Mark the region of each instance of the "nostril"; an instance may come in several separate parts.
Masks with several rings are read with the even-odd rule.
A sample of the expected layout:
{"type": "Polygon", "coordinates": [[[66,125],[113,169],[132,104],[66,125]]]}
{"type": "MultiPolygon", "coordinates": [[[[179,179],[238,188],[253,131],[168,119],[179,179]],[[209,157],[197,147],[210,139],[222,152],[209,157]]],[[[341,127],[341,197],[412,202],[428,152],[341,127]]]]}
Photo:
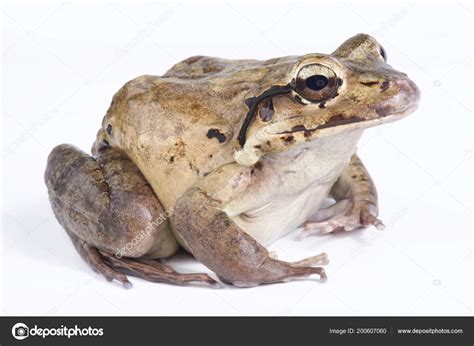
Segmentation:
{"type": "Polygon", "coordinates": [[[396,82],[397,85],[402,93],[409,95],[412,95],[418,97],[420,93],[418,88],[414,82],[413,82],[409,79],[401,79],[396,82]]]}

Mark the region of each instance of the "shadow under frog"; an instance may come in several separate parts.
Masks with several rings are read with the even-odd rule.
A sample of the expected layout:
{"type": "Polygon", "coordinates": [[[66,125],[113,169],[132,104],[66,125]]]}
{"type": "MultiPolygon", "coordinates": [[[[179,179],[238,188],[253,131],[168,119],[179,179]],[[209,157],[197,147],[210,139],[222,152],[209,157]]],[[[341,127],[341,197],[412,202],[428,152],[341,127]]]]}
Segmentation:
{"type": "Polygon", "coordinates": [[[387,64],[382,47],[371,36],[359,34],[346,41],[330,55],[316,54],[283,57],[264,61],[250,60],[229,60],[200,56],[189,58],[177,64],[161,77],[144,75],[126,83],[115,95],[99,130],[90,155],[70,145],[58,145],[49,155],[45,178],[53,211],[82,256],[94,270],[129,287],[128,274],[151,281],[183,285],[195,282],[213,285],[218,281],[203,273],[179,273],[162,261],[183,248],[218,275],[222,281],[241,287],[281,282],[316,274],[323,280],[327,278],[321,266],[329,263],[325,253],[293,262],[281,261],[268,252],[264,246],[302,225],[302,235],[348,231],[371,225],[382,228],[378,215],[377,193],[371,178],[356,153],[356,145],[364,129],[400,119],[416,109],[419,97],[419,90],[408,77],[387,64]],[[333,205],[322,207],[322,203],[328,195],[336,200],[333,205]]]}

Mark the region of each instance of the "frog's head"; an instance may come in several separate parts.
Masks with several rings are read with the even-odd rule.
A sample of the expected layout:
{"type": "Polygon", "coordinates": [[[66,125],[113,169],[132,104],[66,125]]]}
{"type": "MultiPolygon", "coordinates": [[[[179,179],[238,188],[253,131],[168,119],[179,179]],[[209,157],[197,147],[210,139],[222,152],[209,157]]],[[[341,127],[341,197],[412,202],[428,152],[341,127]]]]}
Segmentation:
{"type": "Polygon", "coordinates": [[[238,163],[245,165],[252,165],[263,155],[274,152],[280,152],[305,142],[357,129],[362,129],[397,120],[416,110],[420,94],[418,88],[406,75],[394,69],[387,64],[385,51],[375,39],[365,34],[359,34],[346,41],[330,55],[312,54],[294,58],[284,72],[269,70],[268,74],[274,73],[275,77],[267,76],[266,80],[274,81],[274,84],[268,84],[255,95],[246,100],[248,111],[247,116],[240,130],[239,139],[241,150],[236,151],[235,158],[238,163]]]}

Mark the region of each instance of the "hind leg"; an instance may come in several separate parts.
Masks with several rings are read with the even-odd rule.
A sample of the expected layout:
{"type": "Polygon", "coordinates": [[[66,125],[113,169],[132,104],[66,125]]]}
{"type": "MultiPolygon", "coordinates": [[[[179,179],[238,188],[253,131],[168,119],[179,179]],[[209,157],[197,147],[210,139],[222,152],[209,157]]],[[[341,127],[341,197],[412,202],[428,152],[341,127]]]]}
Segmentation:
{"type": "Polygon", "coordinates": [[[110,148],[99,150],[96,157],[92,157],[70,145],[60,145],[53,150],[49,156],[45,177],[51,204],[56,217],[69,235],[79,253],[94,270],[102,274],[109,280],[117,280],[127,287],[132,287],[125,274],[134,275],[150,281],[183,285],[193,281],[203,282],[213,284],[214,280],[205,274],[183,274],[175,272],[172,268],[152,258],[162,258],[170,256],[176,252],[179,247],[170,230],[168,219],[173,210],[164,211],[153,191],[134,163],[120,151],[110,148]]]}

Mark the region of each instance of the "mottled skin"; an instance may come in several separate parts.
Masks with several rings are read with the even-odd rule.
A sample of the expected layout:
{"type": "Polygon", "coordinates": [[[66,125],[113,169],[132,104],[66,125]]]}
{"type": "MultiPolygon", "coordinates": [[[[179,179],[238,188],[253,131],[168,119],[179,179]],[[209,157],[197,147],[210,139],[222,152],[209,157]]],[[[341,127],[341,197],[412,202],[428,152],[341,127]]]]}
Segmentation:
{"type": "Polygon", "coordinates": [[[346,41],[332,55],[316,54],[284,57],[265,61],[193,57],[177,64],[163,76],[141,76],[129,82],[117,92],[105,117],[90,156],[69,145],[59,145],[49,156],[45,178],[55,215],[71,237],[82,256],[98,271],[129,286],[125,273],[156,281],[180,284],[196,281],[214,284],[214,280],[205,274],[181,274],[155,259],[170,257],[182,246],[226,282],[239,286],[251,286],[284,281],[313,274],[325,275],[322,265],[328,262],[325,254],[290,263],[279,260],[269,254],[264,245],[303,225],[303,235],[353,229],[369,225],[384,226],[377,218],[378,210],[376,189],[368,173],[355,153],[357,142],[364,129],[401,118],[416,109],[420,92],[405,75],[386,64],[383,49],[371,36],[360,34],[346,41]],[[321,210],[321,203],[329,195],[337,201],[334,205],[321,210]]]}

